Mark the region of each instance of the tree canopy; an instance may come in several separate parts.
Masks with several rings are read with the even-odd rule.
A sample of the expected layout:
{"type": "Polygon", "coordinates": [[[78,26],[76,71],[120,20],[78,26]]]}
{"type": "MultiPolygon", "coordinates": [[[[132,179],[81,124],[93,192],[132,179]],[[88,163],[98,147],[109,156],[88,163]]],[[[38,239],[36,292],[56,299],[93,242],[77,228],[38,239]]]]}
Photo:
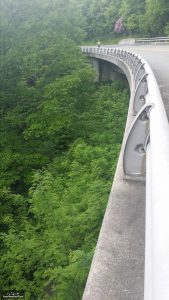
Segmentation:
{"type": "Polygon", "coordinates": [[[91,0],[2,0],[0,13],[1,23],[1,35],[0,58],[1,63],[0,98],[0,197],[1,211],[0,226],[1,230],[0,237],[1,244],[0,253],[0,291],[23,290],[27,299],[80,300],[82,295],[105,209],[116,166],[127,113],[128,91],[120,82],[96,83],[94,74],[87,60],[80,50],[79,45],[82,41],[104,37],[114,37],[120,34],[127,34],[161,35],[169,33],[169,5],[167,0],[147,0],[143,1],[123,0],[91,0]],[[114,31],[115,23],[120,20],[121,28],[118,32],[114,31]]]}
{"type": "Polygon", "coordinates": [[[121,35],[126,36],[131,35],[150,36],[150,37],[162,35],[169,34],[168,28],[169,26],[169,4],[168,0],[133,0],[106,0],[98,1],[94,0],[90,1],[86,0],[81,1],[82,5],[82,9],[83,15],[86,21],[84,27],[87,35],[87,39],[96,38],[105,38],[106,35],[108,39],[109,38],[113,38],[121,35]],[[120,32],[114,31],[116,22],[121,19],[123,23],[122,29],[120,32]]]}
{"type": "Polygon", "coordinates": [[[4,0],[1,6],[1,34],[2,40],[0,52],[1,65],[0,98],[0,112],[1,116],[0,137],[0,193],[1,213],[0,226],[1,230],[0,237],[1,244],[0,253],[0,291],[24,291],[25,299],[66,299],[75,300],[81,298],[99,232],[115,169],[123,133],[127,109],[128,90],[118,83],[97,84],[94,80],[94,74],[88,62],[80,50],[78,45],[85,35],[84,29],[86,25],[81,3],[75,7],[76,1],[42,0],[28,1],[4,0]]]}

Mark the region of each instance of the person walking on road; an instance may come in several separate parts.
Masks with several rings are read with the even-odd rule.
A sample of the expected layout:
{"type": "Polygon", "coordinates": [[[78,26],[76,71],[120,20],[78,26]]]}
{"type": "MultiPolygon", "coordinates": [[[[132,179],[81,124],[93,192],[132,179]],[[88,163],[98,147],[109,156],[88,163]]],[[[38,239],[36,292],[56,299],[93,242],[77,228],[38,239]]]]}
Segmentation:
{"type": "Polygon", "coordinates": [[[99,47],[100,47],[101,44],[99,40],[97,43],[98,48],[99,47]]]}

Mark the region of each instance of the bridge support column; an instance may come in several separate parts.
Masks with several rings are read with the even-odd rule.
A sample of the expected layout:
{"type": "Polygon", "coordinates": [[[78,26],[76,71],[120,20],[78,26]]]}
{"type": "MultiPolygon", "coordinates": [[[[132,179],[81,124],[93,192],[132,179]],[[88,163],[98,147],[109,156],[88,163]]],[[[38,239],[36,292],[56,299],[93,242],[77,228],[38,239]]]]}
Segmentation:
{"type": "Polygon", "coordinates": [[[116,66],[111,63],[107,62],[106,61],[95,58],[91,57],[93,58],[90,58],[90,62],[92,66],[92,67],[96,74],[95,79],[96,82],[112,81],[119,80],[126,80],[126,76],[124,74],[121,69],[120,69],[116,66]]]}
{"type": "Polygon", "coordinates": [[[94,71],[95,71],[95,82],[99,82],[100,80],[100,61],[98,59],[94,58],[90,58],[90,62],[94,71]]]}
{"type": "Polygon", "coordinates": [[[100,66],[99,70],[100,74],[100,81],[109,81],[122,80],[126,79],[126,78],[123,72],[116,66],[111,63],[107,62],[102,60],[101,62],[100,60],[100,66]]]}

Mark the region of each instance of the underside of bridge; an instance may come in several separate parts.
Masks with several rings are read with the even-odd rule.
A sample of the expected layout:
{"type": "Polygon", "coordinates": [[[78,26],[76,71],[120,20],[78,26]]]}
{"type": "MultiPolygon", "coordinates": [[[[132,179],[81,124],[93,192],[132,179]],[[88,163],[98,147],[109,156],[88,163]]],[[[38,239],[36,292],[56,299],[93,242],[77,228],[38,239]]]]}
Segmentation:
{"type": "Polygon", "coordinates": [[[95,80],[99,82],[109,81],[120,80],[127,81],[126,75],[124,74],[123,70],[114,64],[104,60],[90,57],[89,60],[95,72],[95,80]]]}

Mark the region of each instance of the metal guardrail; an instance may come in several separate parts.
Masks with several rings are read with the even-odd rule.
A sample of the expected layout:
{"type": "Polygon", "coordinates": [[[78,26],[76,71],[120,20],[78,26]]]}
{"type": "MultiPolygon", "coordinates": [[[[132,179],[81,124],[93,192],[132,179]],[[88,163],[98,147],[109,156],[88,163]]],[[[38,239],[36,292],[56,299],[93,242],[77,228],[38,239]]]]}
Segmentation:
{"type": "Polygon", "coordinates": [[[169,43],[169,37],[156,37],[152,38],[136,38],[135,41],[136,44],[154,44],[158,43],[156,44],[160,43],[164,44],[165,43],[169,43]]]}
{"type": "Polygon", "coordinates": [[[167,117],[157,82],[151,69],[147,62],[137,54],[117,48],[110,48],[82,47],[82,51],[97,58],[105,59],[106,55],[109,62],[112,57],[123,63],[129,69],[134,89],[133,114],[136,115],[127,136],[124,152],[123,162],[124,168],[124,173],[130,179],[137,178],[146,172],[146,232],[145,255],[145,279],[144,300],[169,300],[169,126],[167,117]]]}

